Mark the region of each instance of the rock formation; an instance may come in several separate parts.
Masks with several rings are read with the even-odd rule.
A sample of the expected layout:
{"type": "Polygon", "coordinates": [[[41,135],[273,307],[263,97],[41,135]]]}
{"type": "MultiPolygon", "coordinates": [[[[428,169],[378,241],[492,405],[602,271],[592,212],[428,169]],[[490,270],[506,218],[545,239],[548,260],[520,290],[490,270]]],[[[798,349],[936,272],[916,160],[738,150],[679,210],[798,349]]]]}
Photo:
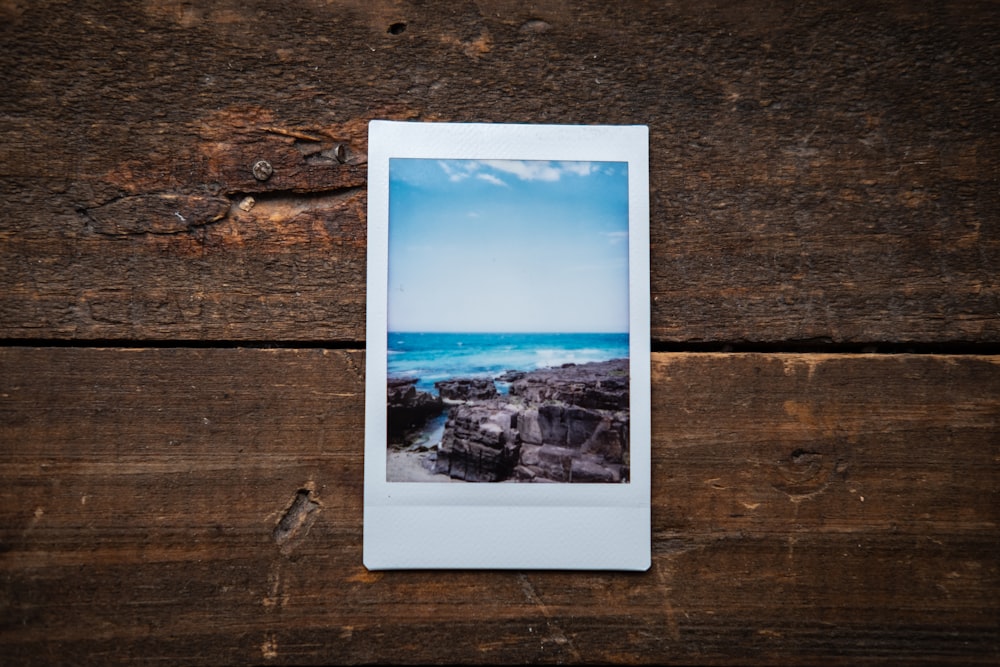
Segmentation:
{"type": "Polygon", "coordinates": [[[615,483],[629,480],[629,376],[628,359],[582,365],[571,365],[525,373],[511,382],[509,395],[482,399],[470,398],[475,392],[464,393],[466,402],[450,409],[443,439],[435,461],[434,471],[469,481],[595,482],[615,483]]]}
{"type": "Polygon", "coordinates": [[[387,433],[389,444],[404,444],[408,436],[414,431],[419,429],[429,418],[441,414],[443,404],[440,398],[416,389],[417,378],[389,378],[387,384],[387,433]]]}
{"type": "Polygon", "coordinates": [[[472,378],[461,378],[436,382],[434,387],[438,389],[441,399],[448,401],[466,401],[490,399],[499,395],[492,379],[472,378]]]}
{"type": "Polygon", "coordinates": [[[543,369],[525,374],[511,383],[510,394],[524,398],[526,402],[537,403],[554,401],[586,408],[605,410],[627,410],[629,406],[629,376],[628,359],[577,365],[567,364],[557,368],[543,369]]]}
{"type": "Polygon", "coordinates": [[[469,481],[500,481],[509,477],[517,464],[520,444],[517,435],[516,426],[518,413],[517,408],[501,398],[486,401],[466,403],[452,408],[445,426],[444,436],[435,461],[434,472],[469,481]]]}

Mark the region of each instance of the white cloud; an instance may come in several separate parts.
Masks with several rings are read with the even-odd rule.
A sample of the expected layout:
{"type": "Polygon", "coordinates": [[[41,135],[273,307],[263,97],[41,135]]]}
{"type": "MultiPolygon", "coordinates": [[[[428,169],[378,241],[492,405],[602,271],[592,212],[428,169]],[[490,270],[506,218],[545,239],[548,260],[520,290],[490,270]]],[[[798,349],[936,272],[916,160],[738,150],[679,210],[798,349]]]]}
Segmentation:
{"type": "Polygon", "coordinates": [[[515,175],[522,180],[529,180],[556,181],[560,179],[562,172],[545,161],[497,160],[485,160],[482,164],[497,170],[515,175]]]}
{"type": "Polygon", "coordinates": [[[629,235],[627,231],[622,231],[618,232],[608,232],[602,233],[609,241],[612,245],[616,245],[621,242],[627,240],[629,235]]]}
{"type": "Polygon", "coordinates": [[[458,181],[462,180],[463,176],[453,169],[445,162],[439,161],[438,163],[441,168],[449,178],[452,181],[458,181]]]}
{"type": "Polygon", "coordinates": [[[489,160],[477,161],[473,160],[447,161],[441,160],[437,163],[451,182],[460,182],[473,176],[498,186],[510,186],[493,172],[512,175],[523,181],[537,181],[552,182],[559,181],[563,175],[571,174],[584,177],[597,172],[599,168],[594,162],[553,162],[541,160],[489,160]]]}
{"type": "Polygon", "coordinates": [[[497,185],[505,187],[509,187],[506,182],[495,176],[491,174],[487,173],[477,173],[476,177],[487,182],[497,185]]]}
{"type": "Polygon", "coordinates": [[[478,169],[478,165],[474,162],[465,164],[460,167],[455,167],[444,161],[438,161],[439,165],[452,182],[459,182],[467,178],[478,169]]]}
{"type": "Polygon", "coordinates": [[[511,174],[524,181],[559,181],[564,174],[572,174],[580,176],[587,176],[597,171],[597,167],[592,162],[553,162],[537,160],[485,160],[478,164],[499,171],[511,174]]]}
{"type": "Polygon", "coordinates": [[[564,170],[580,176],[586,176],[597,170],[590,162],[561,162],[560,167],[564,170]]]}

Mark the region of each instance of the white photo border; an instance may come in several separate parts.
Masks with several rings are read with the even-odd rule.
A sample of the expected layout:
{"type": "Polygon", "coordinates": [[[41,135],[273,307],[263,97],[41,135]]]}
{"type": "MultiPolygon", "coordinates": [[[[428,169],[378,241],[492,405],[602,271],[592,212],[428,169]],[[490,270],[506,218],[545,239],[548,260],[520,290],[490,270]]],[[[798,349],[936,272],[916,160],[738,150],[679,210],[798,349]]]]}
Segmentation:
{"type": "Polygon", "coordinates": [[[650,335],[648,127],[396,122],[376,120],[369,124],[365,457],[364,498],[364,563],[368,569],[469,568],[644,570],[650,567],[650,335]],[[624,162],[628,164],[629,267],[630,479],[626,484],[571,484],[390,482],[386,480],[389,160],[395,158],[624,162]]]}

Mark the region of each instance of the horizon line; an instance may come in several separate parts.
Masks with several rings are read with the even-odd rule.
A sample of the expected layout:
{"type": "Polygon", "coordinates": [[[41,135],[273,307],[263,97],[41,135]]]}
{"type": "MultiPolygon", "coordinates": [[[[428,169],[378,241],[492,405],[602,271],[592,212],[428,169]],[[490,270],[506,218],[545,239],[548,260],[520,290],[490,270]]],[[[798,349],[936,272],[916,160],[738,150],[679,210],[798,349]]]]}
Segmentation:
{"type": "Polygon", "coordinates": [[[495,330],[456,330],[452,331],[438,330],[395,330],[387,329],[387,333],[392,334],[492,334],[496,335],[515,334],[556,335],[571,335],[575,334],[590,335],[598,334],[603,335],[627,335],[630,331],[545,331],[535,330],[531,331],[523,330],[511,330],[507,331],[495,330]]]}

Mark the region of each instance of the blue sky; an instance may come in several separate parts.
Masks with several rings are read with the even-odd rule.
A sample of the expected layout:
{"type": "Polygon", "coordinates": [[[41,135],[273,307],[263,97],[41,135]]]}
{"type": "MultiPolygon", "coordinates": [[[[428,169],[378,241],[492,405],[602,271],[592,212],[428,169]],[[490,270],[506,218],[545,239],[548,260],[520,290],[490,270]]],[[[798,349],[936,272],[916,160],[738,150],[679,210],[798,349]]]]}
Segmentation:
{"type": "Polygon", "coordinates": [[[496,160],[394,159],[390,160],[388,312],[389,331],[484,332],[628,332],[628,206],[627,163],[496,160]]]}

